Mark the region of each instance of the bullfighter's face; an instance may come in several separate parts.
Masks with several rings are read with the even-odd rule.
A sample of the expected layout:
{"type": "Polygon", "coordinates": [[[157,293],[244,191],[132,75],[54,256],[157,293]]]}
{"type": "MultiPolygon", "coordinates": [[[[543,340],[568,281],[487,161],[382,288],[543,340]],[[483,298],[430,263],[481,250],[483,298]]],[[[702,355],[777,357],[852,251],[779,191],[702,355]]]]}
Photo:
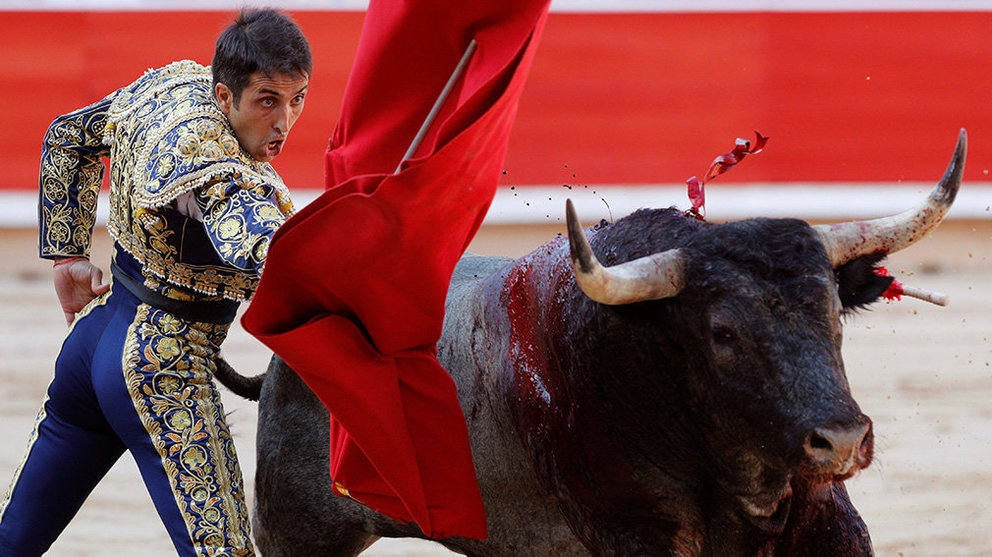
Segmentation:
{"type": "Polygon", "coordinates": [[[242,148],[256,161],[269,162],[281,153],[290,130],[302,113],[309,82],[309,76],[279,74],[267,75],[259,71],[251,75],[248,83],[237,100],[227,84],[218,83],[214,89],[219,107],[228,119],[242,148]]]}

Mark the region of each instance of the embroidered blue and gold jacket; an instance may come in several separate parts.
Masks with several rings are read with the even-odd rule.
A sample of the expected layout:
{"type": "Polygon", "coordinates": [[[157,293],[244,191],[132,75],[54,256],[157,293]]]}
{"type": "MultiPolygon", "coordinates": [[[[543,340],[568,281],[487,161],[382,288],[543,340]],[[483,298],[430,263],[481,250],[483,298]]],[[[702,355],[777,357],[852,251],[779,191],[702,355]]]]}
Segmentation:
{"type": "Polygon", "coordinates": [[[227,119],[213,100],[210,69],[188,60],[146,72],[141,78],[94,104],[55,119],[45,136],[41,160],[39,216],[41,257],[88,256],[104,168],[101,157],[110,157],[111,183],[108,229],[118,248],[136,259],[146,286],[177,299],[221,298],[244,301],[254,292],[272,234],[293,211],[288,190],[270,164],[254,161],[240,146],[227,119]]]}

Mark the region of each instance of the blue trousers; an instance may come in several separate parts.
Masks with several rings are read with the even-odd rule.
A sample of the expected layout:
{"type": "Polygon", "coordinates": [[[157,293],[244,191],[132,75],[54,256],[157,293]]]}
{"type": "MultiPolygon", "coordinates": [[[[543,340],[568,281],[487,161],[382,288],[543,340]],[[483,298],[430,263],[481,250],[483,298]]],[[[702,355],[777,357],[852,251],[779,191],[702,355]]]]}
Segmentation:
{"type": "Polygon", "coordinates": [[[41,555],[50,547],[81,506],[85,499],[126,449],[133,455],[148,491],[179,555],[252,555],[242,478],[219,396],[213,384],[214,358],[229,326],[188,322],[141,302],[128,291],[114,283],[110,292],[91,303],[77,318],[56,361],[55,374],[42,407],[23,464],[16,472],[6,497],[0,504],[0,555],[14,557],[41,555]]]}

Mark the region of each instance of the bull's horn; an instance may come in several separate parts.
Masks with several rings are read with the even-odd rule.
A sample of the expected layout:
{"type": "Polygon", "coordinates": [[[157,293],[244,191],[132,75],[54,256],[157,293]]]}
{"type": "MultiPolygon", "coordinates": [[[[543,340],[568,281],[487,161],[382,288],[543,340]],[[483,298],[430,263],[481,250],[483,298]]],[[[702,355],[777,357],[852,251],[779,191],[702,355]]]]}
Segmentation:
{"type": "Polygon", "coordinates": [[[953,156],[943,177],[924,203],[920,207],[892,216],[866,221],[847,222],[831,225],[818,225],[814,227],[826,249],[831,262],[835,268],[863,255],[877,253],[892,253],[912,245],[932,230],[943,220],[955,198],[959,188],[964,166],[967,148],[967,135],[965,129],[961,129],[953,156]]]}
{"type": "Polygon", "coordinates": [[[602,266],[595,256],[581,228],[570,198],[566,203],[567,224],[572,264],[577,283],[584,293],[593,300],[608,305],[619,305],[677,296],[684,286],[684,258],[677,248],[609,267],[602,266]]]}

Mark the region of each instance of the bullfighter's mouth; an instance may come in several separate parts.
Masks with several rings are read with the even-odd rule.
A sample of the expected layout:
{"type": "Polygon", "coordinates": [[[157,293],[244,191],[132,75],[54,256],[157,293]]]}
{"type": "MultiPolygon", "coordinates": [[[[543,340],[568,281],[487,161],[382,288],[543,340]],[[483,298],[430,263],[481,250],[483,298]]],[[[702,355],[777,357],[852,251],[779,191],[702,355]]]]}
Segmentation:
{"type": "Polygon", "coordinates": [[[265,146],[265,151],[266,155],[273,158],[281,153],[284,142],[281,138],[267,142],[265,146]]]}
{"type": "Polygon", "coordinates": [[[793,494],[792,486],[787,483],[782,491],[775,493],[765,493],[747,496],[739,496],[739,500],[744,509],[747,519],[762,531],[771,535],[779,535],[783,532],[790,513],[793,494]]]}

